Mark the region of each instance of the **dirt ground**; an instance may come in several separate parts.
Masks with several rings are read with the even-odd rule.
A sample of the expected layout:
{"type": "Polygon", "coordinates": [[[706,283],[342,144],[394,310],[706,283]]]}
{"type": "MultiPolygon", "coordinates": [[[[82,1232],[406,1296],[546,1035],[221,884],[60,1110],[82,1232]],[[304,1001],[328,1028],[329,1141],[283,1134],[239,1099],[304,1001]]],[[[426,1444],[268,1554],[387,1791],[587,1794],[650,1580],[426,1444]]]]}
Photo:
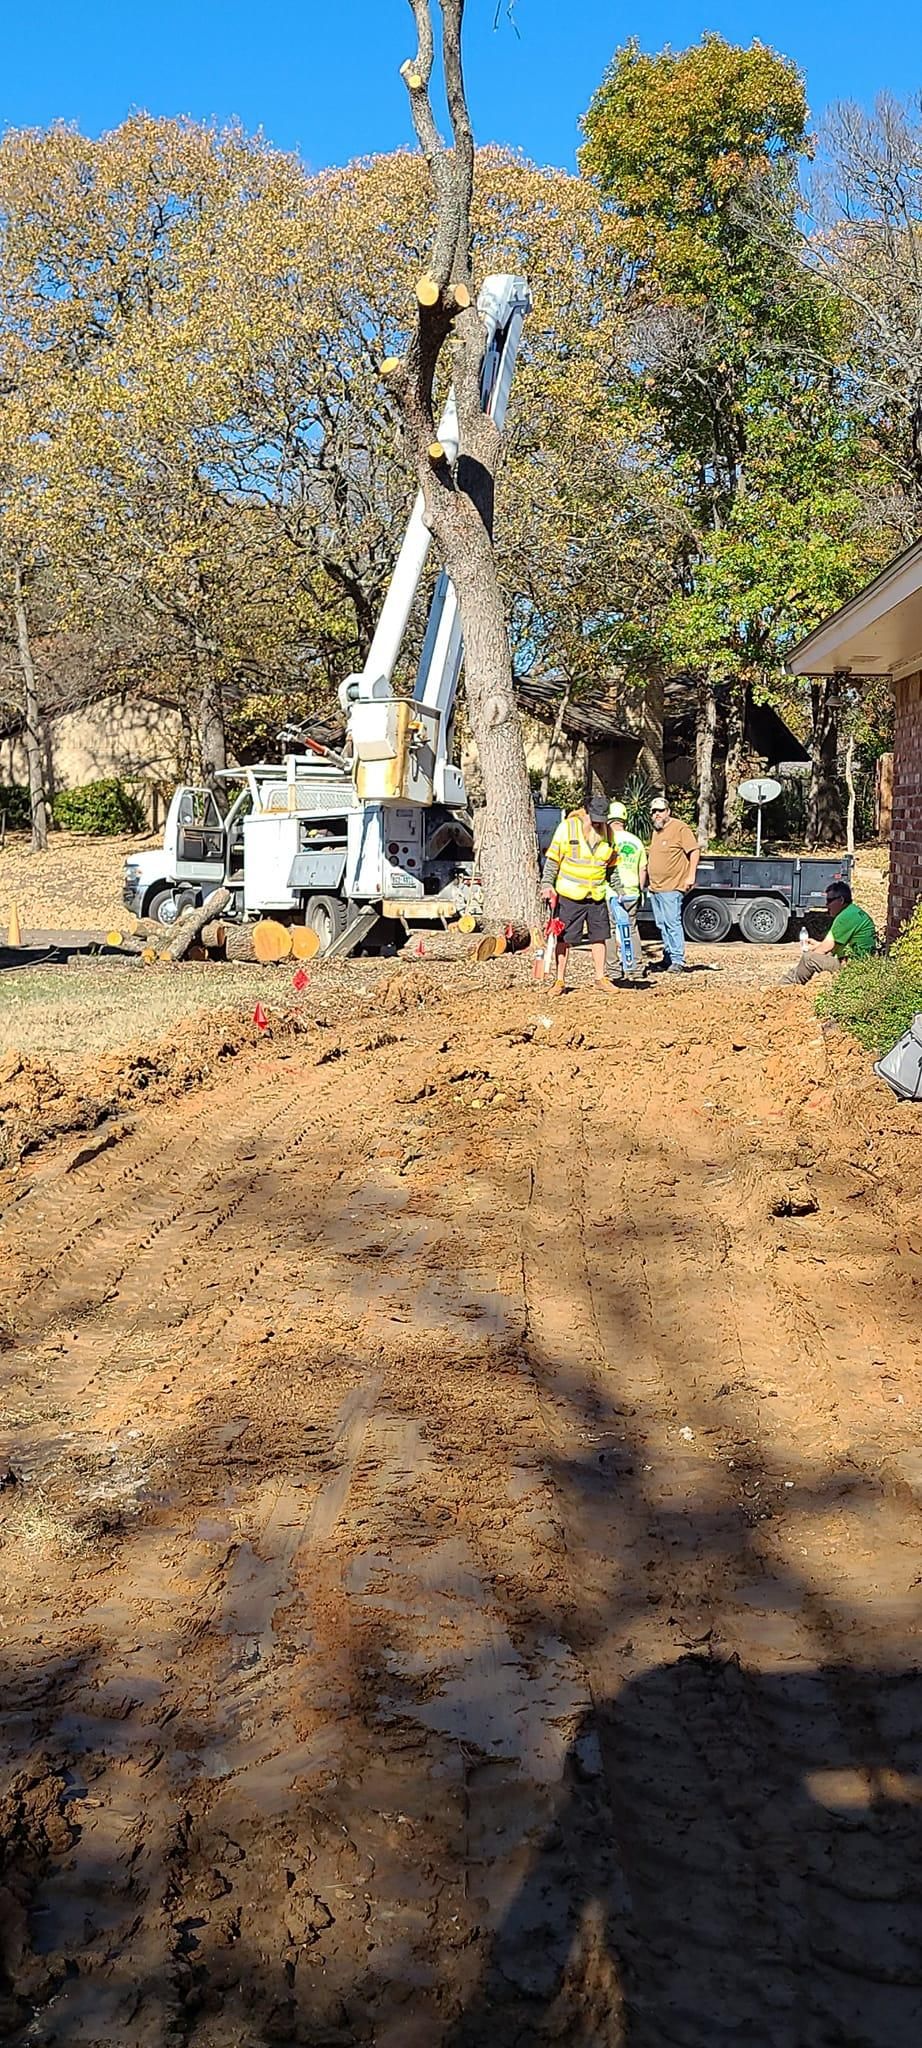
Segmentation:
{"type": "Polygon", "coordinates": [[[377,979],[313,1015],[279,1020],[268,1045],[242,1028],[149,1072],[149,1103],[125,1059],[98,1082],[114,1098],[102,1123],[29,1150],[5,1188],[0,1736],[0,2036],[14,2048],[269,2048],[517,2048],[548,2039],[575,2048],[908,2048],[922,2037],[922,1680],[919,1675],[922,1346],[918,1112],[891,1100],[863,1057],[817,1026],[808,991],[765,990],[712,974],[606,1000],[580,990],[555,1008],[530,984],[384,967],[377,979]]]}

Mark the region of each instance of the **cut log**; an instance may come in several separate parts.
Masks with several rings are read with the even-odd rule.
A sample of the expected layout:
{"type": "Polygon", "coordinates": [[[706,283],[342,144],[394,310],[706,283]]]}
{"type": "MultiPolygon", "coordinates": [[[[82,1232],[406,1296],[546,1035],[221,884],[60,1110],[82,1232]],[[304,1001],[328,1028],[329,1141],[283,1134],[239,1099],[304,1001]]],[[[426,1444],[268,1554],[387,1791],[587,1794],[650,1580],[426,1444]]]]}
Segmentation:
{"type": "Polygon", "coordinates": [[[312,926],[291,926],[291,949],[293,957],[300,961],[311,960],[319,953],[321,941],[319,933],[312,926]]]}
{"type": "Polygon", "coordinates": [[[231,901],[231,895],[228,889],[222,887],[211,892],[202,905],[183,914],[178,923],[174,936],[163,957],[174,964],[182,959],[205,925],[214,922],[231,901]]]}
{"type": "Polygon", "coordinates": [[[440,295],[439,286],[433,278],[427,275],[423,275],[418,280],[416,286],[416,295],[418,303],[422,306],[429,308],[434,307],[438,302],[440,295]]]}
{"type": "Polygon", "coordinates": [[[222,921],[204,926],[200,935],[203,946],[209,950],[219,951],[225,948],[228,928],[222,921]]]}
{"type": "Polygon", "coordinates": [[[256,960],[263,964],[272,964],[290,957],[292,950],[292,936],[290,928],[272,919],[261,919],[252,928],[253,953],[256,960]]]}
{"type": "Polygon", "coordinates": [[[255,960],[253,945],[253,936],[254,926],[250,924],[241,925],[227,923],[225,927],[225,956],[228,961],[250,963],[255,960]]]}
{"type": "Polygon", "coordinates": [[[458,282],[452,285],[450,292],[450,298],[453,305],[459,311],[467,309],[471,303],[471,293],[467,285],[462,282],[458,282]]]}

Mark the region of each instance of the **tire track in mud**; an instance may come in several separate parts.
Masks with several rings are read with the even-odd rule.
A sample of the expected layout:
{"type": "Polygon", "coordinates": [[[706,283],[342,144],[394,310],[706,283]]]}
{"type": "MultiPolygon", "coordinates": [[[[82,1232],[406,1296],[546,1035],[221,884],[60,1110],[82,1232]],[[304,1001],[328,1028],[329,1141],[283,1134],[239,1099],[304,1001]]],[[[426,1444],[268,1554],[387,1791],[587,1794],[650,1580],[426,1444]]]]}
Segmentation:
{"type": "MultiPolygon", "coordinates": [[[[83,1232],[102,1223],[104,1213],[86,1215],[107,1201],[110,1209],[117,1189],[124,1192],[123,1207],[129,1208],[133,1188],[144,1183],[163,1155],[163,1136],[176,1126],[177,1104],[173,1102],[132,1113],[132,1128],[121,1137],[115,1153],[103,1152],[77,1169],[65,1164],[43,1178],[2,1214],[4,1245],[11,1257],[27,1258],[26,1272],[34,1272],[32,1255],[39,1246],[42,1262],[30,1292],[37,1292],[60,1262],[80,1252],[83,1232]]],[[[207,1092],[197,1105],[194,1098],[183,1098],[184,1142],[193,1143],[197,1131],[211,1122],[214,1097],[207,1092]]]]}
{"type": "MultiPolygon", "coordinates": [[[[99,1234],[120,1253],[109,1269],[104,1293],[84,1296],[83,1312],[67,1319],[78,1331],[77,1355],[60,1359],[59,1347],[51,1344],[42,1389],[44,1411],[54,1419],[62,1408],[81,1400],[74,1418],[85,1426],[75,1433],[88,1457],[112,1434],[104,1409],[120,1406],[124,1381],[129,1378],[142,1398],[147,1390],[162,1389],[162,1373],[170,1371],[174,1404],[193,1398],[188,1366],[194,1362],[201,1381],[220,1342],[233,1342],[232,1330],[270,1257],[277,1288],[283,1291],[291,1276],[282,1253],[273,1253],[265,1227],[264,1183],[283,1162],[290,1164],[313,1136],[324,1143],[329,1129],[315,1095],[305,1096],[301,1080],[288,1075],[265,1085],[263,1096],[270,1112],[253,1131],[254,1106],[210,1134],[198,1148],[194,1172],[177,1167],[181,1187],[156,1193],[134,1214],[138,1232],[127,1244],[121,1222],[105,1217],[99,1234]],[[201,1268],[217,1270],[216,1301],[203,1309],[201,1268]],[[103,1387],[102,1399],[94,1400],[94,1389],[103,1387]]],[[[32,1400],[26,1420],[31,1446],[27,1467],[28,1477],[42,1479],[41,1417],[32,1400]]],[[[44,1354],[19,1347],[10,1357],[11,1378],[35,1382],[44,1354]]],[[[363,1075],[357,1070],[334,1090],[341,1108],[363,1090],[363,1075]]],[[[45,1442],[44,1462],[53,1461],[63,1446],[53,1433],[45,1442]]],[[[284,1237],[286,1217],[276,1218],[275,1238],[284,1237]]],[[[14,1458],[20,1455],[20,1440],[13,1431],[10,1438],[14,1458]]],[[[343,1162],[334,1161],[334,1181],[343,1172],[343,1162]]],[[[176,1143],[185,1152],[185,1129],[176,1143]]]]}
{"type": "MultiPolygon", "coordinates": [[[[118,1730],[91,1717],[67,1732],[97,1755],[115,1743],[119,1776],[129,1767],[119,1745],[133,1738],[147,1790],[147,1863],[163,1893],[134,1901],[157,1940],[142,1967],[172,1987],[159,2004],[163,2029],[202,2048],[243,2025],[240,1954],[258,1979],[255,1950],[282,1956],[287,1974],[276,1987],[277,2027],[291,2002],[290,2038],[341,2040],[437,2040],[444,1959],[455,1988],[472,1978],[477,1926],[495,1925],[513,1897],[531,1846],[547,1823],[572,1729],[586,1709],[585,1688],[562,1643],[518,1643],[477,1556],[476,1535],[426,1529],[420,1503],[438,1504],[443,1477],[433,1417],[422,1431],[401,1357],[403,1321],[386,1333],[392,1288],[395,1305],[428,1235],[426,1209],[416,1199],[409,1236],[402,1173],[380,1166],[367,1204],[355,1161],[348,1182],[336,1181],[316,1208],[299,1281],[326,1280],[333,1244],[348,1252],[354,1277],[346,1304],[365,1298],[352,1333],[357,1381],[320,1437],[318,1469],[270,1486],[217,1562],[204,1533],[179,1562],[169,1549],[134,1572],[123,1594],[84,1614],[84,1625],[124,1651],[106,1686],[140,1703],[118,1730]],[[163,1775],[178,1775],[187,1817],[163,1847],[163,1775]],[[297,1784],[315,1785],[308,1837],[289,1822],[297,1784]],[[412,1835],[420,1829],[437,1862],[420,1871],[412,1835]],[[263,1884],[275,1919],[271,1935],[258,1898],[263,1884]],[[357,1983],[357,1958],[365,1951],[367,1986],[357,1983]]],[[[484,1298],[482,1213],[494,1190],[460,1184],[459,1277],[429,1278],[433,1349],[463,1339],[473,1360],[471,1310],[488,1333],[494,1327],[484,1298]]],[[[124,2029],[137,1946],[116,1888],[101,1908],[110,1922],[105,1956],[89,1954],[87,1971],[100,1970],[124,2029]]],[[[83,2040],[80,2001],[63,1985],[58,2004],[74,2039],[83,2040]]],[[[535,1541],[532,1476],[523,1490],[521,1544],[535,1541]]],[[[275,1189],[261,1223],[273,1240],[282,1195],[275,1189]]],[[[80,1870],[92,1869],[97,1851],[91,1814],[80,1870]]],[[[279,1248],[272,1247],[267,1299],[275,1293],[279,1248]]],[[[520,1979],[535,1971],[523,1948],[514,1966],[520,1979]]],[[[106,1813],[110,1780],[104,1777],[92,1787],[106,1813]]],[[[237,1239],[248,1240],[255,1213],[235,1223],[237,1239]]]]}
{"type": "MultiPolygon", "coordinates": [[[[209,1548],[200,1544],[177,1580],[175,1559],[166,1554],[135,1569],[125,1595],[86,1612],[83,1623],[110,1643],[114,1677],[96,1676],[91,1713],[57,1716],[53,1735],[79,1771],[84,1757],[92,1774],[92,1796],[84,1806],[76,1870],[50,1880],[40,1910],[48,1927],[47,1945],[54,1954],[69,1943],[77,1901],[94,1902],[86,1926],[101,1929],[96,1955],[88,1933],[89,1960],[100,1965],[101,1985],[59,1988],[48,2039],[89,2040],[135,2021],[135,1985],[166,1984],[165,1926],[158,1909],[158,1890],[175,1889],[182,1830],[168,1847],[165,1843],[163,1787],[155,1794],[166,1756],[183,1759],[159,1741],[165,1678],[177,1659],[187,1658],[198,1636],[208,1637],[227,1591],[220,1574],[217,1586],[195,1589],[194,1578],[211,1561],[209,1548]],[[186,1588],[198,1599],[197,1620],[175,1633],[174,1616],[186,1607],[186,1588]],[[122,1846],[116,1817],[125,1809],[134,1816],[130,1842],[122,1846]],[[162,1825],[151,1830],[137,1816],[151,1804],[162,1825]],[[146,1604],[149,1619],[138,1642],[130,1642],[146,1604]],[[97,1873],[109,1860],[113,1881],[101,1885],[97,1873]],[[149,1845],[140,1851],[137,1831],[149,1845]]],[[[265,1223],[263,1183],[282,1151],[288,1156],[323,1126],[315,1100],[306,1115],[303,1095],[293,1081],[271,1119],[273,1126],[300,1101],[301,1114],[281,1147],[273,1138],[216,1216],[203,1225],[213,1243],[216,1228],[225,1230],[228,1250],[234,1252],[233,1283],[219,1309],[210,1314],[207,1338],[214,1345],[248,1293],[265,1262],[265,1244],[241,1264],[239,1234],[265,1223]]],[[[146,2021],[142,2038],[154,2041],[171,2030],[178,2006],[164,1994],[156,2000],[158,2018],[146,2021]]],[[[200,1178],[215,1177],[214,1160],[237,1145],[236,1125],[217,1134],[200,1178]]],[[[278,1501],[263,1530],[268,1551],[261,1580],[278,1565],[273,1536],[281,1513],[278,1501]]],[[[130,1338],[130,1319],[97,1362],[99,1370],[130,1338]]],[[[148,1240],[154,1263],[165,1249],[161,1234],[148,1240]]],[[[203,1346],[193,1338],[185,1349],[197,1364],[203,1346]]],[[[137,1288],[124,1297],[129,1320],[137,1288]]],[[[333,1185],[343,1169],[336,1159],[333,1185]]],[[[199,1245],[204,1219],[197,1217],[199,1245]]],[[[177,1710],[169,1707],[167,1726],[177,1710]]]]}

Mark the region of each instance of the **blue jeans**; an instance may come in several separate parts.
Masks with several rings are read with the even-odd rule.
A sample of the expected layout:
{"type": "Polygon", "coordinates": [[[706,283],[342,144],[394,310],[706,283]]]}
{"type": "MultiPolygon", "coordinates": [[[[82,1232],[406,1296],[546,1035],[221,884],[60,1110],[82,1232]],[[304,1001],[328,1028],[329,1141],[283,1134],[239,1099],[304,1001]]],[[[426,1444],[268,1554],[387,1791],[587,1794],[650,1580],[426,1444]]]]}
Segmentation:
{"type": "Polygon", "coordinates": [[[654,918],[662,941],[664,957],[672,967],[683,966],[685,961],[685,938],[681,917],[683,898],[681,891],[650,891],[650,901],[654,918]]]}

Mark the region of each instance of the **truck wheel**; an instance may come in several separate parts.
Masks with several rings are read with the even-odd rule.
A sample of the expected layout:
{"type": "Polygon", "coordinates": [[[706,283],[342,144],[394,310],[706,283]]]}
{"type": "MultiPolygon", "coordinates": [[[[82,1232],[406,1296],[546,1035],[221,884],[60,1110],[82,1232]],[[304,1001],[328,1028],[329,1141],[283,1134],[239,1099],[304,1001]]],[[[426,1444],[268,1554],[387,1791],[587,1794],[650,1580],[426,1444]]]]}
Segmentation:
{"type": "Polygon", "coordinates": [[[320,942],[320,955],[324,954],[345,929],[347,920],[347,906],[340,898],[326,895],[317,895],[309,898],[305,907],[304,922],[317,932],[320,942]]]}
{"type": "Polygon", "coordinates": [[[683,927],[689,939],[703,943],[718,943],[725,940],[731,928],[732,919],[726,904],[719,896],[706,893],[693,897],[684,904],[682,912],[683,927]]]}
{"type": "Polygon", "coordinates": [[[781,899],[767,896],[750,898],[744,904],[739,917],[739,924],[742,935],[749,942],[755,944],[775,944],[784,939],[792,919],[788,905],[781,899]]]}
{"type": "Polygon", "coordinates": [[[182,912],[193,905],[196,900],[191,892],[182,890],[176,891],[173,887],[167,886],[155,891],[147,903],[144,916],[167,928],[174,926],[182,912]]]}

